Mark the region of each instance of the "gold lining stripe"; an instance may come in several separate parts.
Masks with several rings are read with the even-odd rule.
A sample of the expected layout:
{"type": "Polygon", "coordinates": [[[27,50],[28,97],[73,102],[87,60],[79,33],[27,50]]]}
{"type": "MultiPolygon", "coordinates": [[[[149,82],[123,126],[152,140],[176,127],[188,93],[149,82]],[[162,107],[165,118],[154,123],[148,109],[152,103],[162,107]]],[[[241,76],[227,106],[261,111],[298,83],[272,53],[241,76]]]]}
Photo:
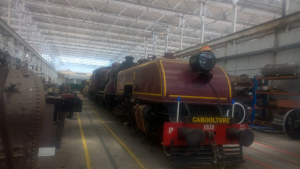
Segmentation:
{"type": "Polygon", "coordinates": [[[135,70],[133,73],[133,82],[135,79],[135,70]]]}
{"type": "Polygon", "coordinates": [[[166,96],[166,79],[165,72],[162,62],[162,60],[160,60],[160,62],[163,74],[164,86],[164,96],[166,96]]]}
{"type": "Polygon", "coordinates": [[[162,94],[150,93],[134,92],[132,93],[134,94],[138,94],[145,95],[158,96],[162,96],[162,94]]]}
{"type": "Polygon", "coordinates": [[[222,70],[226,77],[228,83],[229,89],[230,100],[231,98],[232,100],[232,94],[231,83],[228,76],[226,71],[222,68],[220,66],[216,65],[216,67],[220,68],[222,70]]]}
{"type": "Polygon", "coordinates": [[[197,96],[193,96],[179,95],[169,95],[169,97],[179,97],[179,96],[183,98],[193,98],[202,99],[206,99],[221,100],[227,100],[227,98],[223,98],[213,97],[197,96]]]}
{"type": "Polygon", "coordinates": [[[157,67],[159,72],[160,78],[161,92],[161,96],[162,94],[162,89],[163,91],[162,86],[163,86],[162,82],[161,71],[159,67],[158,62],[156,62],[157,67]]]}
{"type": "MultiPolygon", "coordinates": [[[[142,111],[140,109],[139,114],[141,116],[142,120],[143,129],[145,133],[147,133],[146,130],[144,122],[144,119],[142,111]]],[[[145,104],[144,106],[141,108],[144,108],[145,104]]]]}

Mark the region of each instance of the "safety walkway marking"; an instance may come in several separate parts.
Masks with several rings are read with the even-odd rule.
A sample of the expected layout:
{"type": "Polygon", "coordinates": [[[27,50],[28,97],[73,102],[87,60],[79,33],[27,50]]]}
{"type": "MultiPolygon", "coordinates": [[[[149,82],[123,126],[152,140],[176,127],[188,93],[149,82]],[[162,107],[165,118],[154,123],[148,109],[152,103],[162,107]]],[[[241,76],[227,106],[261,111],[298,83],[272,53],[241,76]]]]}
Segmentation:
{"type": "Polygon", "coordinates": [[[111,134],[119,143],[131,156],[135,161],[141,169],[146,169],[139,159],[138,159],[125,143],[117,136],[114,132],[104,121],[100,116],[101,115],[98,115],[94,109],[90,104],[89,102],[88,105],[91,109],[93,113],[95,113],[99,120],[111,134]]]}
{"type": "Polygon", "coordinates": [[[261,162],[249,157],[250,156],[243,155],[244,158],[258,164],[269,169],[275,169],[273,167],[269,166],[269,165],[262,162],[261,162]]]}
{"type": "MultiPolygon", "coordinates": [[[[91,130],[97,135],[100,142],[103,147],[103,149],[105,152],[113,168],[113,169],[117,169],[119,168],[116,163],[113,156],[109,150],[109,147],[106,146],[108,145],[106,145],[102,135],[101,134],[101,133],[97,127],[94,123],[89,114],[92,113],[93,116],[93,112],[90,111],[90,109],[89,107],[88,109],[86,104],[84,104],[84,109],[88,110],[86,114],[92,126],[92,129],[91,130]]],[[[98,120],[97,118],[96,120],[98,120]]],[[[99,125],[101,125],[100,123],[99,125]]]]}
{"type": "Polygon", "coordinates": [[[87,146],[86,141],[82,127],[82,125],[79,114],[77,111],[78,122],[80,129],[81,137],[84,150],[85,157],[86,161],[86,169],[92,169],[91,164],[90,156],[89,155],[87,146]]]}
{"type": "Polygon", "coordinates": [[[285,162],[298,166],[300,165],[292,161],[284,159],[279,157],[266,152],[262,151],[258,149],[252,148],[254,147],[250,147],[248,148],[261,153],[272,157],[285,162]]]}
{"type": "Polygon", "coordinates": [[[286,154],[288,154],[299,158],[300,156],[300,155],[286,151],[281,149],[277,148],[271,146],[256,142],[253,143],[255,144],[266,147],[270,149],[271,149],[282,152],[286,154]]]}

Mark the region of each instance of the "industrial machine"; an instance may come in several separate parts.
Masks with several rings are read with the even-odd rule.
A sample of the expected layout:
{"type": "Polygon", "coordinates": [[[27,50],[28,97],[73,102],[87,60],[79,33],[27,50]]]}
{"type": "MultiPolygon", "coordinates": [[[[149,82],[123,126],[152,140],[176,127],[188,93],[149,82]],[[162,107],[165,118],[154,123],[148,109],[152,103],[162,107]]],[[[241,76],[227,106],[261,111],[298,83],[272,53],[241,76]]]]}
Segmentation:
{"type": "Polygon", "coordinates": [[[5,59],[8,54],[4,52],[0,52],[0,135],[0,169],[35,169],[39,145],[39,141],[45,110],[45,99],[43,85],[40,79],[32,72],[28,70],[20,68],[18,69],[9,69],[5,59]]]}
{"type": "Polygon", "coordinates": [[[126,60],[120,65],[109,68],[100,68],[93,72],[92,84],[98,83],[98,99],[101,99],[105,106],[112,109],[115,116],[120,118],[125,122],[141,131],[155,140],[160,140],[162,144],[166,154],[170,157],[170,161],[177,166],[181,165],[194,167],[206,164],[217,164],[223,167],[230,164],[237,164],[243,161],[242,152],[242,146],[248,146],[252,144],[254,137],[252,131],[248,129],[248,125],[242,123],[245,117],[245,112],[236,111],[241,109],[240,104],[234,102],[232,97],[231,84],[227,74],[221,67],[215,65],[216,59],[210,48],[206,47],[201,49],[201,53],[191,57],[189,63],[185,62],[177,61],[173,59],[155,59],[136,65],[133,61],[133,57],[126,57],[126,60]]]}
{"type": "Polygon", "coordinates": [[[0,169],[35,169],[37,161],[38,153],[40,146],[53,147],[59,148],[64,124],[65,112],[70,113],[82,111],[82,100],[75,96],[74,94],[65,92],[58,96],[50,95],[45,96],[44,85],[39,77],[31,71],[21,66],[21,63],[9,67],[12,59],[8,53],[0,50],[0,169]],[[50,110],[51,105],[54,108],[50,110]],[[54,140],[52,142],[48,140],[54,140]]]}

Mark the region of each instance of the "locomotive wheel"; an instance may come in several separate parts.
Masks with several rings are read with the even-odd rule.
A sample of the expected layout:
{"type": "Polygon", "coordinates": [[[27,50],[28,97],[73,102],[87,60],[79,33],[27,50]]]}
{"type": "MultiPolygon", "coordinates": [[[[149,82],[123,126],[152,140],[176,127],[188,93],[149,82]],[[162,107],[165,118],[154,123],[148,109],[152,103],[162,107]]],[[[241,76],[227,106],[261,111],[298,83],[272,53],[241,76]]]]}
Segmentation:
{"type": "Polygon", "coordinates": [[[114,106],[114,97],[112,96],[106,96],[106,99],[104,101],[104,106],[107,110],[112,111],[114,106]]]}
{"type": "Polygon", "coordinates": [[[287,136],[294,139],[299,139],[300,137],[300,109],[292,109],[286,113],[283,120],[283,128],[287,136]]]}

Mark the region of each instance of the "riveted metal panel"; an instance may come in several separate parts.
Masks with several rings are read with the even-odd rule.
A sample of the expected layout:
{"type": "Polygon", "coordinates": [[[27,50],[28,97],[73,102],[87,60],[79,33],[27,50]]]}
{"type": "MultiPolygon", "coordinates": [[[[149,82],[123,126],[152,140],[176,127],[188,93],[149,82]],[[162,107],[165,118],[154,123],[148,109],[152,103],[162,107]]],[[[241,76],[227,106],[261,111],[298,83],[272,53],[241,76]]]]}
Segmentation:
{"type": "MultiPolygon", "coordinates": [[[[5,83],[3,92],[4,100],[6,107],[6,111],[0,113],[5,113],[8,135],[9,138],[2,138],[1,137],[0,146],[2,146],[1,141],[8,139],[10,142],[12,147],[14,166],[15,169],[35,169],[35,166],[37,158],[39,138],[40,132],[42,127],[42,123],[43,117],[45,110],[45,101],[44,90],[40,79],[30,71],[26,70],[10,70],[5,83]]],[[[5,168],[5,159],[8,158],[6,154],[1,152],[1,147],[0,149],[0,168],[5,168]]]]}

